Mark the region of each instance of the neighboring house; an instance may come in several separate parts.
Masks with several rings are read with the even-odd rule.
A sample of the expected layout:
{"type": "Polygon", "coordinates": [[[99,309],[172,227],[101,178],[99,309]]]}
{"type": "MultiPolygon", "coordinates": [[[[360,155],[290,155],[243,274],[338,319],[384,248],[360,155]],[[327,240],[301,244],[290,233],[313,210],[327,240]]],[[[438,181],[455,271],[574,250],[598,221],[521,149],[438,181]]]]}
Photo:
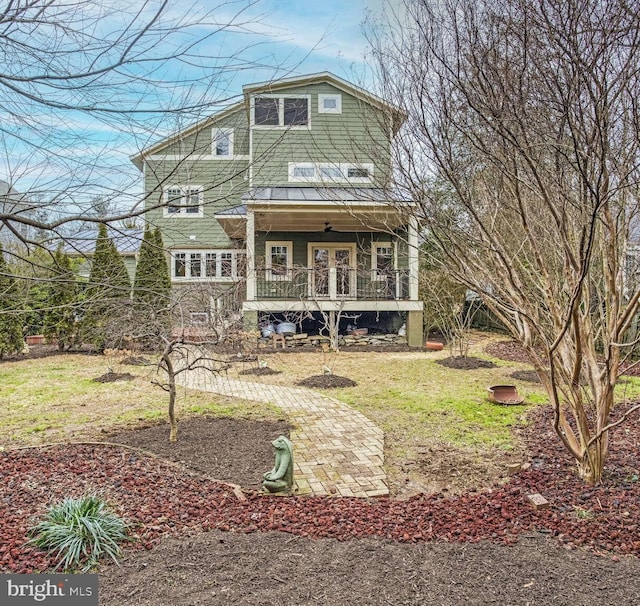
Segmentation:
{"type": "Polygon", "coordinates": [[[29,199],[27,195],[19,193],[6,181],[0,180],[0,215],[9,215],[16,220],[10,221],[0,221],[0,242],[4,248],[33,239],[35,231],[32,227],[24,223],[20,222],[20,218],[29,220],[35,219],[37,210],[35,206],[29,199]],[[8,228],[9,223],[13,229],[8,228]]]}
{"type": "MultiPolygon", "coordinates": [[[[94,224],[80,230],[61,240],[63,244],[63,250],[69,257],[82,260],[78,270],[78,275],[85,279],[89,278],[91,270],[91,258],[94,254],[98,232],[98,227],[94,224]]],[[[117,250],[123,258],[132,286],[134,281],[137,258],[144,234],[143,228],[117,228],[113,226],[107,227],[108,235],[112,240],[117,250]]],[[[53,248],[55,242],[49,246],[53,248]]]]}
{"type": "Polygon", "coordinates": [[[156,144],[131,159],[144,173],[146,220],[161,227],[170,258],[172,284],[177,289],[200,285],[209,289],[212,302],[208,308],[192,308],[192,317],[195,322],[223,306],[225,294],[242,284],[241,309],[247,328],[272,319],[287,319],[296,315],[341,313],[346,326],[345,316],[356,316],[372,330],[389,331],[405,323],[410,345],[422,344],[422,304],[418,297],[418,241],[416,220],[402,210],[412,205],[393,200],[389,188],[391,165],[390,143],[404,118],[398,110],[366,91],[327,72],[245,86],[243,100],[215,115],[156,144]]]}

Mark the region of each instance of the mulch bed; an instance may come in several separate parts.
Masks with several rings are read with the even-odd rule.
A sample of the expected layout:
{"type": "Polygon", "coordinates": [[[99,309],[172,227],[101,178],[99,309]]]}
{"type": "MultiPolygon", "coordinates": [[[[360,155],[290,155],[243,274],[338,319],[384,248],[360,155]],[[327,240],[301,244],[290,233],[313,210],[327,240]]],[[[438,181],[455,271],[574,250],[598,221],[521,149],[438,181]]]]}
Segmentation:
{"type": "Polygon", "coordinates": [[[328,389],[350,387],[358,386],[356,382],[346,377],[332,374],[325,374],[323,375],[316,375],[308,377],[297,383],[298,386],[316,389],[328,389]]]}
{"type": "Polygon", "coordinates": [[[151,361],[147,358],[143,356],[130,356],[123,359],[121,363],[126,365],[141,366],[146,366],[151,364],[151,361]]]}
{"type": "Polygon", "coordinates": [[[486,353],[495,357],[503,360],[529,364],[531,363],[531,359],[522,346],[517,342],[509,340],[495,342],[489,345],[485,349],[486,353]]]}
{"type": "Polygon", "coordinates": [[[94,382],[105,383],[110,383],[120,381],[127,381],[132,380],[136,377],[129,373],[124,373],[108,372],[98,377],[93,379],[94,382]]]}
{"type": "MultiPolygon", "coordinates": [[[[202,530],[218,530],[243,532],[283,531],[297,536],[343,540],[370,537],[411,544],[432,541],[455,543],[493,542],[510,545],[534,531],[558,538],[568,548],[582,546],[617,559],[622,554],[640,555],[640,527],[637,513],[640,509],[639,451],[640,421],[637,414],[624,426],[613,430],[611,453],[603,483],[596,487],[584,485],[577,477],[573,467],[550,428],[549,409],[540,407],[534,410],[524,437],[530,450],[531,468],[514,476],[507,484],[482,492],[446,498],[443,494],[421,495],[407,500],[304,497],[267,497],[251,491],[241,502],[229,487],[156,458],[120,447],[97,445],[67,445],[0,452],[0,572],[29,572],[50,569],[53,558],[26,544],[28,527],[50,501],[96,491],[106,496],[131,523],[135,541],[129,549],[152,548],[161,537],[202,530]],[[552,503],[548,510],[535,510],[526,499],[532,493],[541,493],[552,503]]],[[[184,452],[176,454],[176,458],[195,468],[203,453],[197,450],[190,459],[186,439],[184,452]]],[[[233,467],[238,460],[227,456],[230,469],[227,477],[234,478],[233,467]]],[[[271,466],[271,459],[256,465],[258,473],[271,466]]],[[[216,450],[216,437],[209,432],[212,453],[216,450]]]]}
{"type": "Polygon", "coordinates": [[[450,357],[435,361],[439,364],[448,368],[460,370],[473,370],[481,368],[495,368],[496,364],[493,362],[470,356],[450,357]]]}
{"type": "Polygon", "coordinates": [[[273,467],[274,451],[271,442],[281,435],[289,437],[290,425],[285,421],[251,421],[242,419],[211,417],[197,417],[183,420],[178,424],[178,440],[172,443],[168,441],[169,429],[166,423],[159,424],[137,430],[111,434],[107,437],[108,441],[152,452],[164,459],[182,464],[190,469],[215,479],[240,485],[246,488],[260,490],[262,474],[273,467]]]}
{"type": "MultiPolygon", "coordinates": [[[[486,353],[502,360],[511,361],[522,363],[531,364],[531,360],[529,356],[521,345],[514,341],[500,341],[488,345],[485,349],[486,353]]],[[[640,376],[640,361],[626,360],[621,363],[619,374],[629,376],[640,376]]]]}
{"type": "Polygon", "coordinates": [[[541,383],[540,379],[536,371],[532,370],[522,370],[511,373],[509,376],[515,379],[535,383],[541,383]]]}

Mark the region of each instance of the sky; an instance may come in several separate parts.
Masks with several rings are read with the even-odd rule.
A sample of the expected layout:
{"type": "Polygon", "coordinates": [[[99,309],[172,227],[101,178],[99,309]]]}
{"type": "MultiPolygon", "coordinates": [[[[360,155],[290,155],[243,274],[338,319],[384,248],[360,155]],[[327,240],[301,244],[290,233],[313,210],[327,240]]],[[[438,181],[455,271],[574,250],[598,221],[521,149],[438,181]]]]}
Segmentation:
{"type": "MultiPolygon", "coordinates": [[[[211,114],[239,98],[243,85],[284,77],[326,71],[366,88],[369,76],[364,58],[367,44],[361,25],[369,12],[377,13],[397,0],[218,0],[219,8],[210,0],[192,0],[192,9],[188,16],[183,15],[185,0],[174,0],[171,9],[176,20],[191,19],[193,23],[184,35],[159,39],[149,50],[158,57],[171,50],[171,45],[187,44],[190,39],[199,40],[188,65],[168,62],[153,66],[154,89],[149,87],[138,109],[152,108],[155,99],[168,108],[173,99],[183,99],[185,95],[198,100],[207,97],[211,114]],[[217,64],[221,71],[205,84],[201,74],[204,65],[217,64]],[[233,27],[217,31],[210,18],[225,24],[234,21],[233,27]],[[209,13],[208,21],[197,21],[198,10],[209,13]]],[[[55,198],[59,206],[103,194],[117,196],[119,191],[130,200],[142,194],[141,176],[129,160],[131,155],[204,116],[190,116],[175,122],[151,115],[131,123],[115,116],[45,110],[40,115],[32,107],[10,125],[0,130],[0,179],[9,182],[20,192],[38,192],[38,196],[45,199],[55,198]],[[46,135],[29,130],[30,122],[45,127],[46,135]]],[[[107,37],[143,4],[141,0],[110,0],[122,3],[123,13],[115,12],[101,22],[102,36],[107,37]]],[[[108,84],[100,97],[100,102],[111,103],[108,84]]],[[[87,0],[87,11],[101,10],[87,0]]],[[[0,116],[8,104],[0,97],[0,116]]]]}
{"type": "Polygon", "coordinates": [[[325,0],[321,1],[301,0],[263,0],[255,7],[259,11],[266,11],[265,30],[271,34],[278,43],[274,50],[278,57],[291,65],[295,73],[311,73],[326,70],[346,79],[361,77],[364,67],[363,59],[366,48],[366,40],[361,26],[367,14],[380,12],[384,5],[391,5],[394,0],[325,0]]]}

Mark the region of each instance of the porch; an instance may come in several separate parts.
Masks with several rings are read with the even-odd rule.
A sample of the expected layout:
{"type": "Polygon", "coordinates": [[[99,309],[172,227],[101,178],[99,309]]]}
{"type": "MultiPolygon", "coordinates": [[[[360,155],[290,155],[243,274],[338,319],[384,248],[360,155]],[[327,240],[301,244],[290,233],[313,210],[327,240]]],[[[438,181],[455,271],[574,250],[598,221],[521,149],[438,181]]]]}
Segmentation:
{"type": "Polygon", "coordinates": [[[390,269],[383,273],[368,269],[361,269],[345,266],[323,266],[317,267],[294,266],[287,269],[280,275],[274,275],[273,269],[255,269],[255,291],[257,300],[322,300],[397,301],[410,300],[409,269],[390,269]]]}

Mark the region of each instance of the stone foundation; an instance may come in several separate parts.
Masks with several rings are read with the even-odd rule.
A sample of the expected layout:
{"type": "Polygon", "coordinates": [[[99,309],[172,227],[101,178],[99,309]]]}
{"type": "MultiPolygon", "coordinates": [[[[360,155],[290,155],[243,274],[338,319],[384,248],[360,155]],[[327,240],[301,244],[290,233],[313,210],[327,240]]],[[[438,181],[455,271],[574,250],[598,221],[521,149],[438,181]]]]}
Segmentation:
{"type": "MultiPolygon", "coordinates": [[[[360,336],[344,335],[339,335],[339,343],[340,347],[359,346],[377,346],[400,345],[407,345],[407,337],[394,334],[369,334],[360,336]]],[[[329,346],[330,339],[326,336],[314,335],[309,335],[305,333],[290,335],[285,336],[285,347],[292,347],[309,346],[316,347],[329,346]]],[[[278,348],[282,347],[281,342],[276,342],[270,337],[265,338],[263,337],[258,340],[258,348],[278,348]]]]}

